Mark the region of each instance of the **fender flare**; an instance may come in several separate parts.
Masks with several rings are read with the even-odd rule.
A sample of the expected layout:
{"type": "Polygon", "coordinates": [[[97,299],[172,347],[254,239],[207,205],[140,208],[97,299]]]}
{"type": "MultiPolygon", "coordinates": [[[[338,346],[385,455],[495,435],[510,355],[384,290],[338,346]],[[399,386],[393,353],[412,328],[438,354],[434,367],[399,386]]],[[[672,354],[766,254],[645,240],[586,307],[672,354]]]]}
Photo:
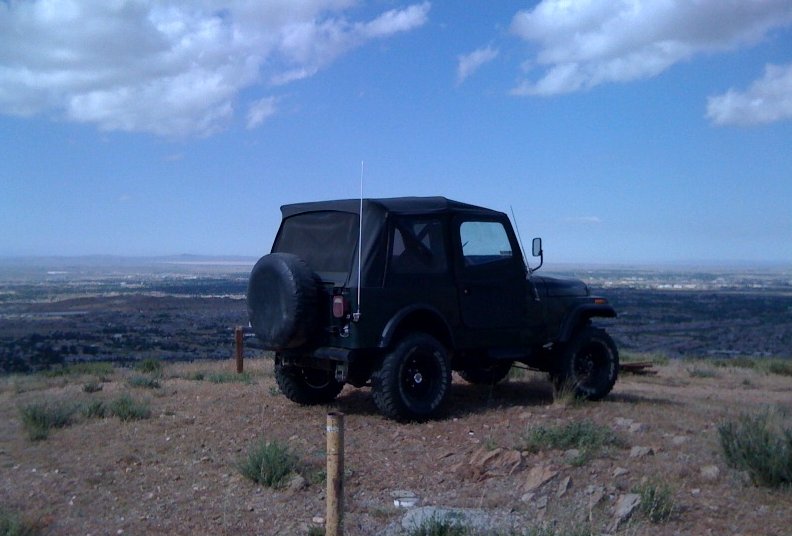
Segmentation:
{"type": "Polygon", "coordinates": [[[615,318],[617,314],[614,308],[608,304],[584,304],[578,306],[569,313],[562,323],[559,333],[558,342],[564,343],[569,342],[574,334],[576,329],[582,322],[595,317],[606,318],[615,318]]]}
{"type": "Polygon", "coordinates": [[[455,342],[451,328],[444,316],[436,308],[426,304],[414,304],[403,308],[396,312],[388,321],[383,329],[378,346],[380,348],[387,348],[392,344],[399,329],[410,316],[419,315],[429,315],[443,333],[436,333],[436,330],[422,330],[427,333],[434,336],[442,343],[446,345],[448,350],[452,351],[455,346],[455,342]]]}

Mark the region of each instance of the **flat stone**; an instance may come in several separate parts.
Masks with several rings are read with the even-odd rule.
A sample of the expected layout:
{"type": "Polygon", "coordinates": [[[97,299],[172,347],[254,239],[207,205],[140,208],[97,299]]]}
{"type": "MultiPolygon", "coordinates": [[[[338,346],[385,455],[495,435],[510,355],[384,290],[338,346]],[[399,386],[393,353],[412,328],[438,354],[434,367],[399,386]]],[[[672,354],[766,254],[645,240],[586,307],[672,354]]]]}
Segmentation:
{"type": "Polygon", "coordinates": [[[615,532],[623,522],[629,519],[635,509],[640,503],[640,495],[638,494],[631,493],[620,495],[614,508],[614,517],[609,529],[610,532],[615,532]]]}
{"type": "Polygon", "coordinates": [[[642,423],[635,422],[630,425],[628,429],[630,433],[642,433],[647,431],[649,427],[646,424],[642,423]]]}
{"type": "Polygon", "coordinates": [[[654,449],[651,447],[639,446],[632,446],[630,453],[630,457],[635,458],[642,457],[650,455],[654,455],[654,449]]]}
{"type": "Polygon", "coordinates": [[[559,498],[563,497],[569,488],[571,483],[571,477],[567,476],[560,481],[556,495],[559,498]]]}
{"type": "Polygon", "coordinates": [[[708,465],[701,467],[700,472],[702,478],[709,481],[714,481],[718,479],[720,472],[719,468],[715,465],[708,465]]]}
{"type": "Polygon", "coordinates": [[[686,442],[688,441],[688,437],[684,436],[674,436],[671,441],[674,446],[680,446],[686,442]]]}
{"type": "Polygon", "coordinates": [[[621,467],[616,467],[611,475],[615,478],[616,477],[622,476],[630,472],[629,471],[629,470],[625,468],[621,467]]]}
{"type": "Polygon", "coordinates": [[[289,481],[286,487],[288,492],[293,493],[300,491],[308,487],[308,484],[306,479],[300,475],[294,475],[289,481]]]}
{"type": "Polygon", "coordinates": [[[558,471],[554,470],[548,465],[541,464],[533,467],[528,474],[523,489],[525,492],[533,491],[537,489],[557,475],[558,471]]]}
{"type": "Polygon", "coordinates": [[[635,422],[631,419],[623,418],[621,418],[620,417],[615,419],[615,424],[620,427],[625,427],[625,428],[630,426],[635,422]]]}

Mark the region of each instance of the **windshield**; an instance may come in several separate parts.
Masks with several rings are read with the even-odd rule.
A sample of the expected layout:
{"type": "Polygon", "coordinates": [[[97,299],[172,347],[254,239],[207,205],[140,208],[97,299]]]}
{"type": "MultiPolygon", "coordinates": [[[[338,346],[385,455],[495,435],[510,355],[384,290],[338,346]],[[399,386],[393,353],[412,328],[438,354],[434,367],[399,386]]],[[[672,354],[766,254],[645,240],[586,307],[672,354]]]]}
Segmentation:
{"type": "Polygon", "coordinates": [[[273,248],[273,252],[293,253],[306,261],[311,268],[325,279],[329,278],[338,283],[343,283],[352,266],[358,238],[358,214],[334,211],[319,211],[294,215],[284,220],[273,248]]]}

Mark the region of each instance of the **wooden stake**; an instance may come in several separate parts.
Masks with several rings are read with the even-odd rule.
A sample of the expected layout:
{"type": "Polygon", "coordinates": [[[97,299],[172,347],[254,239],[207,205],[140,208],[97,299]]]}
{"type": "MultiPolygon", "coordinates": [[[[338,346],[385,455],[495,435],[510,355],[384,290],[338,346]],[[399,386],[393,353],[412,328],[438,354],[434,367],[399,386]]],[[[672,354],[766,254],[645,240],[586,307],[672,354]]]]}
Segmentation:
{"type": "Polygon", "coordinates": [[[332,412],[327,414],[327,503],[325,536],[343,536],[343,518],[344,440],[344,414],[339,412],[332,412]]]}
{"type": "Polygon", "coordinates": [[[236,372],[241,374],[243,371],[244,342],[244,328],[237,326],[235,329],[235,345],[236,367],[236,372]]]}

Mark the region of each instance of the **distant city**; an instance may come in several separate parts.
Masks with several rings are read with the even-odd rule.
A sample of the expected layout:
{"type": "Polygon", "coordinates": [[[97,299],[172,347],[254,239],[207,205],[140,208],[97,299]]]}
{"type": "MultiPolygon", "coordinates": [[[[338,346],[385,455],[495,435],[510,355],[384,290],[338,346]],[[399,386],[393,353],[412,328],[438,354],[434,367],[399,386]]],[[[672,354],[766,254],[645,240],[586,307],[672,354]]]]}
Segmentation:
{"type": "MultiPolygon", "coordinates": [[[[95,360],[133,361],[149,357],[170,360],[225,359],[231,355],[233,326],[248,324],[244,299],[253,258],[214,258],[184,256],[152,259],[139,259],[108,257],[32,259],[0,259],[0,373],[36,369],[70,361],[95,360]]],[[[618,311],[618,318],[606,321],[623,355],[659,354],[672,358],[732,358],[741,356],[792,358],[792,267],[752,268],[661,269],[549,265],[539,272],[581,278],[589,284],[593,292],[607,297],[618,311]]]]}

